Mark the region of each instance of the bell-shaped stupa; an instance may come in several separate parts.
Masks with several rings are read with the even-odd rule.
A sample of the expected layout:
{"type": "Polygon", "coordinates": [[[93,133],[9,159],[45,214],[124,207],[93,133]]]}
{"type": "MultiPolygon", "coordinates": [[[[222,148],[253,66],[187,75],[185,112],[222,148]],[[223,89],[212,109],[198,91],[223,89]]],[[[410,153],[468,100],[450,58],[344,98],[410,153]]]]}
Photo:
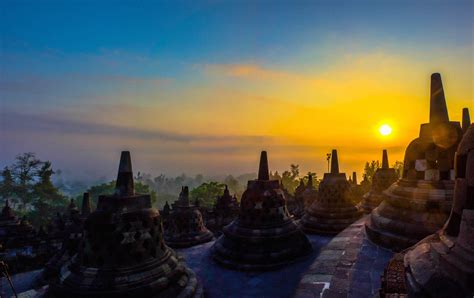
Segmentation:
{"type": "Polygon", "coordinates": [[[59,279],[51,284],[48,294],[54,297],[191,297],[202,296],[202,291],[194,274],[176,254],[173,250],[166,246],[163,238],[162,221],[158,210],[152,208],[150,194],[135,194],[130,152],[122,152],[116,186],[115,194],[109,195],[101,195],[98,200],[97,209],[89,215],[85,223],[84,235],[77,254],[61,268],[59,279]]]}
{"type": "Polygon", "coordinates": [[[301,223],[305,232],[317,234],[337,234],[345,228],[361,217],[362,213],[356,206],[351,195],[351,184],[347,181],[345,173],[339,173],[339,168],[337,151],[332,149],[331,160],[331,173],[325,173],[323,178],[319,185],[318,196],[316,200],[310,207],[302,218],[301,223]]]}
{"type": "Polygon", "coordinates": [[[249,181],[246,191],[242,195],[239,217],[223,229],[223,234],[215,243],[211,250],[213,258],[221,265],[240,270],[271,270],[296,261],[309,254],[313,250],[306,235],[300,229],[288,212],[284,195],[278,180],[270,180],[268,165],[267,154],[264,150],[261,154],[258,179],[249,181]]]}
{"type": "Polygon", "coordinates": [[[215,225],[219,231],[225,226],[229,224],[237,218],[239,210],[239,204],[235,196],[231,196],[228,188],[226,184],[224,192],[222,196],[218,196],[215,204],[213,209],[215,217],[215,225]]]}
{"type": "Polygon", "coordinates": [[[381,291],[383,295],[398,294],[406,294],[410,297],[472,297],[474,293],[474,125],[471,125],[459,145],[455,159],[455,177],[454,200],[450,216],[443,228],[438,232],[424,239],[411,248],[395,256],[391,262],[394,266],[390,266],[385,270],[381,291]],[[397,280],[405,280],[404,288],[391,287],[397,280]]]}
{"type": "Polygon", "coordinates": [[[384,198],[382,193],[395,182],[398,180],[398,176],[394,168],[389,168],[389,166],[387,150],[383,150],[382,163],[382,167],[377,169],[373,177],[370,191],[363,196],[363,200],[361,203],[361,207],[365,213],[370,213],[374,209],[380,205],[384,198]]]}
{"type": "MultiPolygon", "coordinates": [[[[314,186],[313,181],[313,175],[309,173],[308,177],[308,181],[305,187],[305,188],[301,194],[302,199],[303,197],[304,206],[310,206],[317,200],[318,192],[314,186]]],[[[303,211],[304,213],[304,209],[303,207],[303,211]]]]}
{"type": "Polygon", "coordinates": [[[384,201],[371,214],[366,223],[367,236],[375,243],[394,250],[400,250],[413,245],[425,237],[435,232],[441,228],[449,215],[452,203],[454,184],[454,157],[456,149],[463,134],[459,122],[449,121],[446,103],[440,74],[436,73],[431,76],[430,122],[421,125],[420,136],[411,142],[406,149],[402,178],[388,188],[384,193],[384,201]]]}
{"type": "Polygon", "coordinates": [[[178,200],[173,204],[173,208],[168,218],[167,227],[165,234],[165,240],[168,245],[175,248],[180,248],[189,247],[210,241],[213,239],[213,233],[207,229],[204,223],[202,215],[199,209],[196,205],[190,204],[189,194],[189,190],[187,186],[183,187],[178,200]]]}

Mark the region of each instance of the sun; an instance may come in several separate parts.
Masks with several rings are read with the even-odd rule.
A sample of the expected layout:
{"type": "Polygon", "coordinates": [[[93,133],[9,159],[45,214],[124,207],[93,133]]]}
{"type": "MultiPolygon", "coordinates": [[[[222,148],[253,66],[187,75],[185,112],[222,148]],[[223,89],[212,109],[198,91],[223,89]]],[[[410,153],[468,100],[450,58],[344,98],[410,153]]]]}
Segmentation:
{"type": "Polygon", "coordinates": [[[392,132],[392,128],[387,124],[383,124],[379,129],[380,134],[384,136],[387,136],[391,134],[392,132]]]}

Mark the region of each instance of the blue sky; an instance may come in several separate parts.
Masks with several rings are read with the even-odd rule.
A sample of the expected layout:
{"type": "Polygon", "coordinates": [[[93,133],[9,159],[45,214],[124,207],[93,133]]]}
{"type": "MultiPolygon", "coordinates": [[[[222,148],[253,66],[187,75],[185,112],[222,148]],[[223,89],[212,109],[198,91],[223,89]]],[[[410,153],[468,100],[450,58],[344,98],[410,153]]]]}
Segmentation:
{"type": "MultiPolygon", "coordinates": [[[[40,158],[49,159],[60,168],[74,170],[87,157],[95,161],[86,172],[104,176],[111,167],[110,152],[131,148],[143,157],[140,166],[147,171],[173,173],[188,172],[219,173],[254,171],[254,163],[262,146],[277,152],[276,168],[285,168],[292,162],[302,163],[302,169],[324,171],[323,151],[335,146],[348,147],[353,135],[357,137],[365,132],[336,131],[334,137],[306,138],[275,123],[287,108],[273,108],[281,103],[302,105],[289,119],[295,127],[311,125],[326,130],[327,121],[313,120],[307,110],[334,104],[333,109],[341,109],[342,92],[332,99],[330,91],[341,92],[334,81],[340,77],[349,82],[360,73],[361,84],[381,85],[388,81],[387,89],[401,89],[387,95],[387,102],[397,102],[404,92],[416,97],[427,96],[425,86],[431,71],[441,71],[453,99],[447,98],[456,117],[461,106],[472,107],[473,1],[203,1],[139,1],[1,1],[0,6],[0,91],[2,115],[2,165],[9,164],[15,155],[23,151],[36,151],[40,158]],[[208,160],[209,155],[220,147],[222,162],[208,160]],[[268,115],[259,121],[262,97],[267,103],[268,115]],[[314,91],[310,85],[315,81],[328,88],[326,93],[314,91]],[[214,141],[209,145],[193,143],[196,138],[214,141]],[[161,158],[152,154],[150,147],[160,151],[161,158]],[[15,126],[11,115],[24,122],[15,126]],[[112,139],[113,131],[126,137],[112,139]],[[186,136],[186,146],[177,142],[186,136]],[[80,140],[81,146],[71,144],[80,140]],[[229,149],[234,157],[228,159],[229,149]],[[380,67],[388,70],[379,73],[380,67]]],[[[393,147],[397,158],[401,160],[406,142],[416,136],[405,131],[389,143],[374,145],[373,155],[384,146],[393,147]]],[[[346,171],[360,170],[368,156],[352,155],[346,171]]],[[[424,118],[420,116],[409,121],[414,132],[424,118]]],[[[375,102],[381,91],[369,99],[375,102]]],[[[359,101],[366,100],[361,89],[359,101]]],[[[402,118],[405,114],[386,116],[402,118]]]]}

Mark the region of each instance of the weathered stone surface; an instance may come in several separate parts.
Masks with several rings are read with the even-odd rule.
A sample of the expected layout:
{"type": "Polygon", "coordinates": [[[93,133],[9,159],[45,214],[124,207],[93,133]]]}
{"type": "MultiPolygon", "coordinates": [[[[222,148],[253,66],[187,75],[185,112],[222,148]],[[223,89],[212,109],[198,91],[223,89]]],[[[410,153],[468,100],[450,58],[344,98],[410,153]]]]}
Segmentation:
{"type": "Polygon", "coordinates": [[[368,240],[364,232],[364,218],[355,222],[336,236],[323,248],[318,256],[308,270],[304,273],[296,290],[294,297],[300,298],[307,297],[374,297],[380,289],[380,276],[391,257],[393,253],[381,247],[375,245],[368,240]]]}
{"type": "Polygon", "coordinates": [[[366,223],[366,228],[369,238],[378,244],[398,251],[413,245],[425,237],[435,232],[442,227],[448,216],[451,209],[454,184],[453,176],[454,170],[454,157],[457,146],[463,134],[459,122],[449,121],[440,74],[432,74],[431,85],[430,123],[421,124],[420,136],[409,144],[406,150],[402,178],[388,188],[383,194],[384,201],[372,212],[366,223]]]}
{"type": "Polygon", "coordinates": [[[61,267],[59,279],[51,284],[47,295],[55,297],[186,297],[202,296],[202,291],[193,272],[185,266],[183,260],[179,259],[173,251],[165,245],[163,237],[162,220],[158,211],[151,207],[151,199],[149,195],[141,194],[135,194],[133,184],[133,177],[129,152],[122,152],[115,194],[100,196],[96,210],[90,214],[85,223],[84,234],[77,254],[61,267]]]}
{"type": "Polygon", "coordinates": [[[173,209],[168,218],[167,228],[165,231],[165,240],[167,245],[174,248],[188,247],[210,241],[213,239],[213,234],[208,230],[204,224],[202,214],[196,205],[191,205],[189,199],[189,191],[187,186],[185,186],[180,193],[178,201],[173,205],[173,209]]]}
{"type": "Polygon", "coordinates": [[[269,180],[267,155],[264,150],[261,155],[258,180],[248,181],[247,189],[242,196],[239,217],[223,229],[223,234],[214,244],[211,251],[213,258],[221,265],[240,270],[272,270],[298,260],[310,254],[312,249],[311,244],[290,215],[287,209],[285,197],[277,180],[269,180]]]}
{"type": "Polygon", "coordinates": [[[337,155],[337,151],[333,149],[331,163],[331,173],[325,173],[323,179],[320,184],[317,199],[311,206],[301,220],[301,224],[305,232],[319,234],[337,234],[362,216],[362,212],[357,208],[355,203],[351,194],[351,187],[344,173],[339,173],[339,168],[337,155]]]}
{"type": "Polygon", "coordinates": [[[388,267],[385,273],[384,280],[388,281],[401,280],[407,281],[405,288],[392,288],[389,283],[382,284],[383,294],[407,294],[411,297],[472,297],[474,293],[474,182],[472,178],[474,174],[474,125],[471,125],[459,145],[456,155],[454,201],[450,217],[442,229],[436,233],[427,237],[411,248],[397,255],[393,262],[400,264],[402,269],[388,267]]]}
{"type": "Polygon", "coordinates": [[[215,204],[212,211],[206,213],[206,226],[216,235],[221,235],[223,227],[229,224],[238,217],[239,209],[239,203],[235,195],[231,196],[228,188],[226,184],[224,192],[222,196],[218,196],[215,204]]]}

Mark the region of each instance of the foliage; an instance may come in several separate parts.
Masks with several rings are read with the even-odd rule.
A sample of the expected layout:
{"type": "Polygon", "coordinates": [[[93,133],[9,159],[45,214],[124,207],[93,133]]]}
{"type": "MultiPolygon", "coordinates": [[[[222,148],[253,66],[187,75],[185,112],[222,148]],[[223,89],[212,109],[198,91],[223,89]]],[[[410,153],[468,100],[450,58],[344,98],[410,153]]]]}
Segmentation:
{"type": "Polygon", "coordinates": [[[380,168],[380,162],[378,161],[373,160],[369,163],[370,162],[366,162],[364,169],[364,175],[366,175],[368,181],[371,182],[372,182],[373,177],[378,168],[380,168]]]}
{"type": "MultiPolygon", "coordinates": [[[[280,180],[282,182],[283,186],[289,193],[294,194],[295,190],[300,182],[299,169],[299,165],[291,164],[289,170],[286,170],[280,175],[277,170],[275,173],[270,172],[270,179],[280,180]]],[[[306,185],[309,178],[309,174],[313,174],[313,184],[316,189],[320,183],[317,178],[317,174],[313,172],[309,172],[302,178],[306,185]]]]}
{"type": "MultiPolygon", "coordinates": [[[[89,193],[91,199],[92,207],[97,206],[98,199],[100,195],[109,195],[114,194],[116,181],[115,180],[109,182],[96,185],[90,187],[86,192],[90,192],[89,193]]],[[[152,204],[155,204],[157,200],[157,195],[155,191],[151,190],[149,186],[139,181],[135,181],[134,185],[136,193],[141,194],[150,194],[151,198],[152,204]]],[[[76,196],[76,204],[82,204],[83,194],[76,196]]]]}
{"type": "Polygon", "coordinates": [[[392,168],[394,168],[398,176],[398,178],[401,178],[403,173],[403,171],[404,163],[400,161],[395,161],[395,162],[392,166],[392,168]]]}
{"type": "Polygon", "coordinates": [[[214,205],[218,196],[221,196],[223,193],[225,188],[225,184],[213,181],[209,181],[211,182],[206,182],[191,190],[190,194],[192,201],[198,199],[202,207],[208,208],[212,208],[214,205]]]}
{"type": "Polygon", "coordinates": [[[54,214],[65,207],[67,203],[67,199],[53,184],[51,178],[55,173],[50,162],[37,159],[34,153],[29,152],[16,156],[15,161],[10,167],[5,167],[2,173],[2,180],[0,184],[0,197],[3,199],[11,199],[18,209],[18,215],[22,216],[25,215],[33,225],[37,226],[47,224],[54,214]]]}

